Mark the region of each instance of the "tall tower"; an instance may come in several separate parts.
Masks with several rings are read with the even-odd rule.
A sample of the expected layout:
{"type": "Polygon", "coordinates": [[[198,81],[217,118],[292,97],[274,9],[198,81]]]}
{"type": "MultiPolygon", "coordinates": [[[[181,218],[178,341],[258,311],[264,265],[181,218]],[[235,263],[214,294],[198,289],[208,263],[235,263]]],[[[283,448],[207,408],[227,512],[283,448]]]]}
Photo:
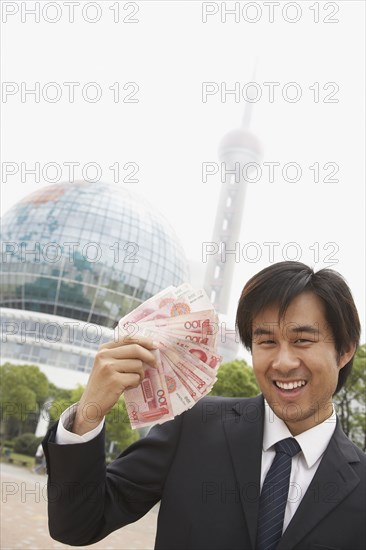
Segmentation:
{"type": "Polygon", "coordinates": [[[212,237],[212,241],[217,253],[208,256],[204,287],[217,311],[222,314],[226,314],[228,309],[233,272],[240,256],[241,246],[239,240],[241,223],[245,197],[249,177],[255,168],[255,163],[260,164],[262,150],[259,140],[249,130],[252,107],[252,103],[247,103],[244,114],[241,127],[233,130],[224,136],[219,146],[218,154],[221,168],[221,188],[212,237]]]}

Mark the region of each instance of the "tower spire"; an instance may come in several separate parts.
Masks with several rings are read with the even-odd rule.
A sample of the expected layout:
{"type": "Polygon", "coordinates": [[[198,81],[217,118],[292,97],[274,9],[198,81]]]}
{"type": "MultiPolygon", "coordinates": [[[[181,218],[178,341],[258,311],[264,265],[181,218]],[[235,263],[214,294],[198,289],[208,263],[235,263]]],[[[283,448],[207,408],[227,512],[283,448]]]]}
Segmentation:
{"type": "MultiPolygon", "coordinates": [[[[252,116],[253,108],[253,102],[247,102],[245,106],[244,111],[242,118],[242,125],[241,123],[242,128],[246,129],[248,130],[250,126],[252,116]]],[[[256,73],[257,71],[257,60],[256,60],[253,67],[252,77],[251,82],[255,82],[256,73]]]]}
{"type": "MultiPolygon", "coordinates": [[[[241,250],[239,239],[246,190],[250,173],[254,163],[259,163],[261,158],[261,145],[257,138],[249,130],[252,114],[253,102],[247,102],[243,115],[241,127],[233,130],[224,136],[220,144],[218,153],[221,169],[221,189],[213,231],[212,242],[218,245],[219,253],[209,256],[205,277],[205,289],[218,312],[222,314],[227,313],[234,268],[240,260],[241,250]]],[[[256,70],[255,64],[252,77],[254,82],[256,70]]]]}

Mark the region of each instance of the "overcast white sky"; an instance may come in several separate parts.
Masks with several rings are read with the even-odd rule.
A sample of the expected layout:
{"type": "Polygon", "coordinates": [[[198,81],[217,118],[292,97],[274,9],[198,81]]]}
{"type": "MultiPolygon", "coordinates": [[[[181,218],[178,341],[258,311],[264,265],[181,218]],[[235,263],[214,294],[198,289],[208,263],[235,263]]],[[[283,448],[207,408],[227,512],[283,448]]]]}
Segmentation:
{"type": "MultiPolygon", "coordinates": [[[[235,310],[238,296],[247,278],[270,263],[266,242],[280,242],[274,260],[283,260],[282,249],[288,242],[298,242],[302,252],[301,260],[318,268],[325,267],[327,254],[339,261],[332,265],[348,279],[365,326],[364,263],[364,80],[364,1],[312,2],[225,2],[227,9],[238,6],[239,12],[224,19],[223,3],[190,1],[80,2],[2,2],[3,119],[2,174],[14,163],[20,171],[8,175],[2,186],[2,213],[28,193],[51,182],[28,175],[22,183],[21,162],[25,168],[56,161],[62,170],[61,182],[69,179],[65,162],[99,163],[103,181],[113,181],[112,164],[120,163],[122,179],[128,173],[121,168],[128,162],[138,163],[137,183],[123,183],[149,200],[173,225],[190,260],[201,261],[202,242],[210,241],[221,181],[219,174],[202,182],[201,167],[203,162],[218,162],[217,149],[223,135],[239,125],[246,103],[245,97],[212,95],[202,100],[202,82],[211,82],[220,90],[238,84],[241,93],[252,79],[253,67],[258,64],[254,80],[263,97],[253,104],[252,130],[263,144],[263,162],[281,163],[272,183],[265,168],[259,181],[248,185],[239,246],[256,241],[262,248],[262,259],[254,264],[244,259],[237,264],[232,289],[231,316],[235,310]],[[301,166],[302,176],[298,182],[286,182],[281,175],[282,167],[292,161],[301,166]],[[119,82],[120,99],[137,90],[136,103],[114,102],[119,82]],[[40,102],[31,95],[22,96],[20,91],[40,85],[40,102]],[[64,82],[75,82],[75,102],[69,102],[69,88],[64,82]],[[268,82],[276,82],[273,102],[269,97],[268,82]],[[314,163],[320,163],[319,182],[314,181],[314,163]],[[39,9],[39,23],[28,9],[39,9]],[[100,101],[92,102],[97,88],[101,94],[100,101]],[[302,94],[298,101],[290,101],[295,91],[302,94]],[[319,243],[319,258],[315,257],[314,243],[319,243]],[[52,102],[56,91],[62,91],[58,101],[52,102]],[[323,181],[333,173],[334,181],[323,181]],[[73,7],[75,22],[70,22],[73,7]]],[[[83,175],[77,167],[76,180],[83,175]]]]}

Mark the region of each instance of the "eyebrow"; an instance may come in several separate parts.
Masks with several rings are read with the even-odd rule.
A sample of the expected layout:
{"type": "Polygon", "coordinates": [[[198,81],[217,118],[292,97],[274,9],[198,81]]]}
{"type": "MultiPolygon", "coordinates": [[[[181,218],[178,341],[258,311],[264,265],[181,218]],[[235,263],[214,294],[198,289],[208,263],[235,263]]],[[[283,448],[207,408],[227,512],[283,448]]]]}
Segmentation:
{"type": "MultiPolygon", "coordinates": [[[[300,325],[302,326],[298,326],[288,329],[290,330],[288,331],[296,334],[303,333],[307,333],[312,335],[319,334],[319,328],[315,327],[311,325],[300,325]]],[[[253,332],[253,336],[272,335],[274,331],[273,328],[257,327],[253,332]]]]}
{"type": "Polygon", "coordinates": [[[301,326],[295,327],[292,329],[290,329],[290,332],[297,333],[304,333],[302,332],[308,333],[313,335],[319,333],[319,328],[311,325],[303,325],[301,326]]]}
{"type": "Polygon", "coordinates": [[[273,328],[272,330],[262,327],[257,327],[253,332],[253,334],[254,336],[269,335],[273,334],[273,328]]]}

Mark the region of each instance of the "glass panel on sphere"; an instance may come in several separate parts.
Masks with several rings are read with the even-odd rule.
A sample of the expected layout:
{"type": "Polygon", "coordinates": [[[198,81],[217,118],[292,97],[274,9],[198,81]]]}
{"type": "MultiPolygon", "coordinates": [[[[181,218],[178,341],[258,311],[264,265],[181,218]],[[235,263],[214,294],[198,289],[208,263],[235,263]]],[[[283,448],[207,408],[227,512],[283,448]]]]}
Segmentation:
{"type": "Polygon", "coordinates": [[[46,277],[38,277],[32,282],[28,282],[24,284],[24,299],[27,301],[36,301],[48,303],[55,302],[57,285],[57,280],[46,277]]]}
{"type": "Polygon", "coordinates": [[[81,284],[73,283],[70,284],[64,281],[61,282],[58,300],[60,304],[67,305],[71,306],[77,309],[83,309],[85,310],[90,309],[95,292],[95,289],[86,287],[81,284]]]}

